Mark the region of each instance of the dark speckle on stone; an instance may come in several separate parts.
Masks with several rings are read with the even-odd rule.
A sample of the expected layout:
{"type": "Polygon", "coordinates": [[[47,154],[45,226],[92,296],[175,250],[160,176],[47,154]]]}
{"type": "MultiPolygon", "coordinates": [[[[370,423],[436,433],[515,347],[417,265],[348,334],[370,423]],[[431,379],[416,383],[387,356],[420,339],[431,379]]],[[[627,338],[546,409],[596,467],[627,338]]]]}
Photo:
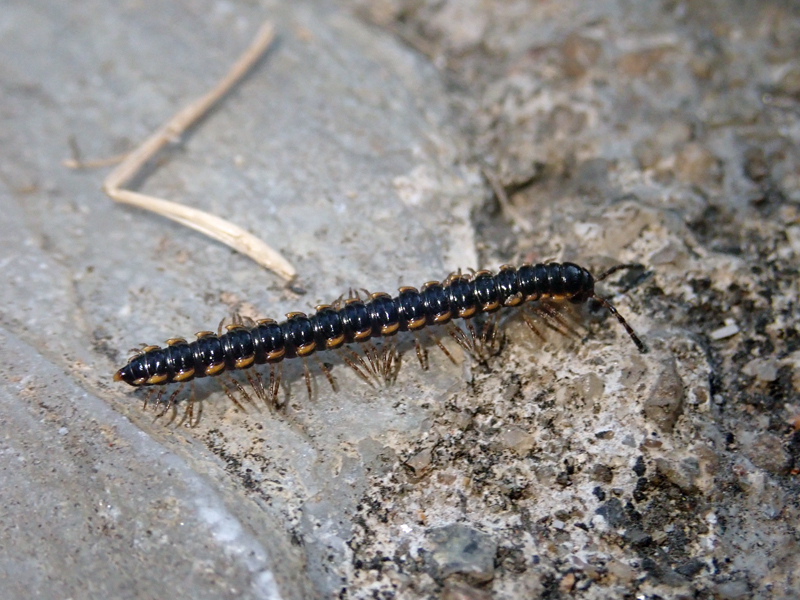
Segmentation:
{"type": "Polygon", "coordinates": [[[600,506],[596,511],[597,514],[603,516],[608,524],[613,527],[618,527],[622,526],[626,523],[627,519],[623,506],[620,500],[616,498],[612,498],[612,499],[600,506]]]}
{"type": "Polygon", "coordinates": [[[643,457],[639,456],[637,459],[635,464],[633,468],[634,473],[639,477],[643,477],[646,471],[646,466],[643,457]]]}
{"type": "Polygon", "coordinates": [[[606,493],[605,492],[601,487],[597,486],[593,488],[592,492],[598,500],[603,501],[604,501],[606,497],[606,493]]]}
{"type": "Polygon", "coordinates": [[[568,486],[572,484],[569,473],[566,471],[562,471],[557,474],[556,479],[556,483],[564,487],[568,486]]]}
{"type": "Polygon", "coordinates": [[[593,467],[591,475],[592,480],[607,484],[612,483],[613,479],[613,472],[611,468],[606,465],[602,464],[597,464],[593,467]]]}
{"type": "Polygon", "coordinates": [[[676,572],[688,578],[692,578],[696,575],[706,566],[704,562],[696,558],[692,558],[676,568],[676,572]]]}
{"type": "Polygon", "coordinates": [[[652,542],[652,537],[642,530],[637,528],[632,528],[626,532],[624,537],[633,545],[637,547],[644,547],[650,545],[652,542]]]}

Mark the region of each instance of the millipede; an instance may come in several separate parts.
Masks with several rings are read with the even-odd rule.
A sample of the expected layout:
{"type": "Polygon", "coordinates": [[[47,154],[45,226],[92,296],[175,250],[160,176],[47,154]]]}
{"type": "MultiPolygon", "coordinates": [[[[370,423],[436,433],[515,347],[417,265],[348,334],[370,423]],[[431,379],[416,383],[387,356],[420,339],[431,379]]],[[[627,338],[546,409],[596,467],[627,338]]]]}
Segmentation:
{"type": "MultiPolygon", "coordinates": [[[[545,326],[564,335],[575,334],[559,307],[565,303],[581,304],[591,300],[598,302],[616,318],[640,352],[647,353],[647,347],[609,300],[596,294],[594,284],[623,269],[641,268],[640,264],[619,264],[596,276],[576,263],[551,263],[501,267],[496,273],[484,270],[468,274],[454,273],[442,282],[429,281],[420,288],[401,287],[395,298],[386,293],[351,292],[348,298],[341,297],[333,304],[316,306],[314,315],[291,311],[281,323],[271,319],[254,321],[236,316],[223,334],[221,322],[216,333],[202,330],[191,343],[183,338],[170,338],[163,347],[152,345],[140,348],[114,376],[114,381],[157,391],[156,406],[163,406],[157,418],[171,410],[176,418],[176,398],[186,384],[200,378],[215,377],[234,405],[243,410],[242,402],[255,403],[241,382],[229,374],[242,370],[256,396],[269,406],[276,406],[282,377],[282,361],[301,358],[309,398],[312,392],[307,360],[314,357],[335,391],[335,378],[317,354],[324,351],[337,352],[343,361],[363,380],[370,384],[375,380],[389,383],[396,375],[400,357],[395,340],[400,331],[413,334],[417,357],[423,369],[427,368],[426,355],[419,338],[426,328],[441,327],[469,354],[480,358],[492,349],[499,326],[498,313],[504,308],[523,308],[522,318],[538,338],[545,339],[531,316],[538,316],[545,326]],[[163,399],[165,385],[178,384],[165,403],[163,399]],[[483,326],[477,332],[472,320],[485,314],[483,326]],[[269,364],[269,380],[265,380],[258,368],[269,364]],[[380,349],[371,341],[375,338],[385,338],[380,349]],[[463,320],[462,327],[455,325],[455,319],[463,320]]],[[[199,423],[199,412],[193,422],[195,397],[193,390],[181,422],[188,418],[191,427],[199,423]]],[[[432,339],[452,361],[452,356],[436,335],[432,339]]]]}

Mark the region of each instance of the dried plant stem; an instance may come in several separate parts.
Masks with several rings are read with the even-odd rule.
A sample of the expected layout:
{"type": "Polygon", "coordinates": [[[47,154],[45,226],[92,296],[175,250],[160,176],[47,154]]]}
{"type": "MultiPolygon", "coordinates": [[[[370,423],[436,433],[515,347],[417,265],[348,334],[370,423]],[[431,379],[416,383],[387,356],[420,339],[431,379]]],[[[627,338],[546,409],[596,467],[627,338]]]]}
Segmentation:
{"type": "MultiPolygon", "coordinates": [[[[140,172],[143,166],[157,154],[164,146],[177,140],[189,128],[207,113],[251,68],[270,46],[274,38],[274,30],[271,23],[267,22],[262,25],[250,47],[245,51],[222,79],[206,94],[182,109],[137,148],[125,156],[123,160],[105,179],[103,189],[113,200],[159,214],[204,234],[227,245],[289,281],[296,277],[296,270],[282,255],[259,239],[240,227],[221,218],[195,208],[125,189],[126,184],[140,172]]],[[[76,160],[66,164],[78,168],[98,162],[94,161],[83,163],[76,160]]]]}

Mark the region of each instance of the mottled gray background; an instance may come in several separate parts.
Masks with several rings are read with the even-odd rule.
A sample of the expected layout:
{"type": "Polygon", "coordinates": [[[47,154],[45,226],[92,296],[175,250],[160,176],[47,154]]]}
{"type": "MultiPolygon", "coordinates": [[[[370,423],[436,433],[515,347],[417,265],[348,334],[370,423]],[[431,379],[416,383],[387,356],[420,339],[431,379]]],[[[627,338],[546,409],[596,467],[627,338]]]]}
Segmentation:
{"type": "Polygon", "coordinates": [[[800,446],[800,337],[796,328],[800,245],[800,13],[795,3],[774,1],[633,2],[354,0],[343,2],[3,0],[0,15],[0,592],[2,598],[609,598],[797,598],[800,446]],[[581,343],[551,335],[545,344],[510,317],[502,353],[485,364],[450,363],[432,346],[430,371],[422,372],[409,351],[394,387],[371,390],[334,360],[338,394],[318,375],[310,402],[296,366],[287,373],[292,396],[284,411],[237,411],[214,384],[199,386],[204,412],[198,428],[167,427],[110,377],[133,346],[212,328],[230,312],[276,317],[334,299],[351,287],[387,290],[443,277],[452,270],[549,259],[574,260],[597,270],[620,261],[640,261],[647,268],[610,280],[603,288],[653,350],[641,356],[613,320],[589,306],[578,319],[588,331],[581,343]],[[267,17],[277,25],[278,42],[247,78],[183,141],[161,155],[140,190],[211,211],[248,228],[285,254],[299,270],[303,295],[224,247],[158,217],[112,203],[98,188],[108,169],[69,171],[60,162],[75,152],[92,159],[127,151],[222,75],[267,17]],[[510,220],[481,173],[495,173],[517,213],[510,220]]]}

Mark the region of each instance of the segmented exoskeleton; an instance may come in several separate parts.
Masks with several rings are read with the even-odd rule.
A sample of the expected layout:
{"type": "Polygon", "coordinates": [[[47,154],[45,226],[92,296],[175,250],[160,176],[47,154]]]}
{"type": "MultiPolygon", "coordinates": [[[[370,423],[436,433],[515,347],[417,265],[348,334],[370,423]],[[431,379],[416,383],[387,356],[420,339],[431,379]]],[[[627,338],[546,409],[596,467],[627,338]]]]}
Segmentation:
{"type": "MultiPolygon", "coordinates": [[[[270,319],[247,323],[240,319],[228,326],[226,333],[199,332],[195,341],[189,342],[182,338],[171,338],[165,347],[147,346],[132,357],[127,364],[115,373],[114,379],[135,386],[163,386],[209,376],[219,376],[229,371],[243,370],[257,395],[269,404],[275,404],[281,380],[280,363],[285,359],[302,358],[309,397],[311,388],[306,359],[322,351],[339,351],[343,360],[364,380],[376,379],[391,380],[398,362],[393,336],[404,331],[413,333],[420,365],[426,366],[418,335],[426,327],[441,326],[468,352],[479,355],[496,330],[495,314],[503,307],[517,307],[530,302],[547,325],[562,333],[570,328],[551,304],[566,301],[577,305],[594,298],[614,315],[641,352],[648,349],[624,319],[608,301],[595,293],[595,284],[618,270],[640,265],[617,265],[595,279],[588,270],[573,263],[547,263],[515,267],[503,265],[496,274],[483,270],[470,275],[458,273],[450,275],[444,282],[429,281],[420,290],[403,286],[395,298],[385,293],[373,293],[363,300],[357,295],[330,305],[317,305],[315,315],[292,312],[280,323],[270,319]],[[490,315],[482,334],[476,334],[470,320],[481,313],[490,315]],[[255,365],[270,364],[270,382],[265,385],[255,365]],[[369,340],[390,338],[380,351],[369,340]],[[452,319],[464,319],[466,330],[451,324],[452,319]],[[351,344],[360,344],[363,356],[352,349],[351,344]]],[[[228,386],[232,385],[250,402],[250,397],[239,382],[229,377],[227,385],[220,380],[225,392],[237,406],[242,407],[228,386]]],[[[335,390],[335,382],[328,369],[320,360],[319,365],[335,390]]],[[[163,414],[172,406],[180,388],[171,395],[163,414]]],[[[537,335],[542,335],[527,317],[526,322],[537,335]]],[[[435,343],[450,357],[445,347],[434,336],[435,343]]],[[[193,396],[187,411],[191,424],[193,396]]]]}

